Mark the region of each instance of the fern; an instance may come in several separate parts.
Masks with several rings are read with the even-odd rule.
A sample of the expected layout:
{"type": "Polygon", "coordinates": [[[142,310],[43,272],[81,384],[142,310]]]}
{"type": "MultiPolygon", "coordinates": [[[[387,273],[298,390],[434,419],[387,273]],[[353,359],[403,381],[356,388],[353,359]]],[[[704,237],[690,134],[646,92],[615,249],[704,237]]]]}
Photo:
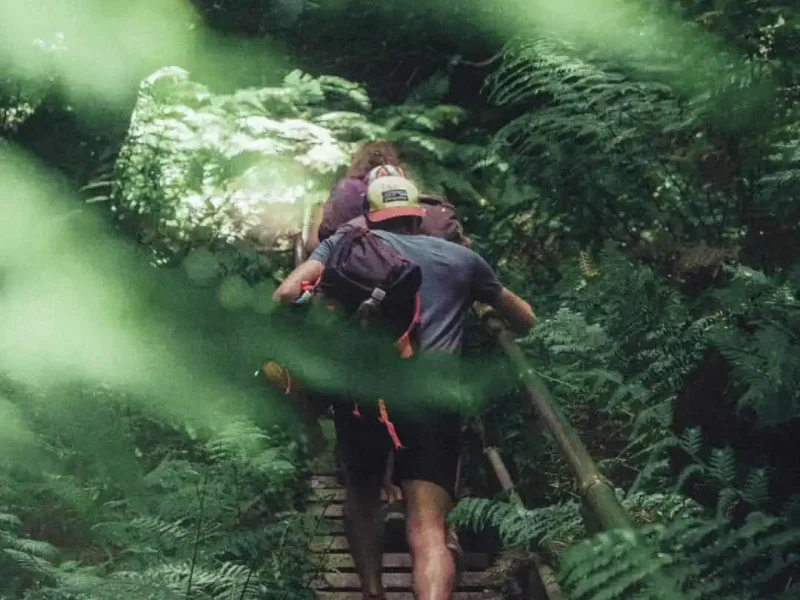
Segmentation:
{"type": "Polygon", "coordinates": [[[721,514],[728,514],[741,502],[746,502],[751,508],[766,510],[770,501],[769,489],[770,477],[767,469],[761,468],[749,469],[741,478],[734,450],[730,447],[720,448],[711,448],[707,459],[701,431],[697,428],[688,428],[678,437],[669,432],[663,442],[651,449],[648,459],[632,487],[632,492],[651,483],[655,474],[662,474],[669,464],[665,456],[668,449],[678,447],[690,457],[691,461],[682,470],[673,483],[675,494],[683,491],[690,482],[699,481],[712,486],[718,491],[717,502],[717,511],[721,514]]]}
{"type": "MultiPolygon", "coordinates": [[[[536,509],[525,509],[515,505],[487,499],[467,498],[461,500],[448,517],[452,526],[478,531],[489,529],[496,530],[504,546],[513,547],[535,548],[556,556],[586,535],[579,503],[571,501],[536,509]]],[[[635,493],[624,498],[618,493],[623,505],[638,523],[667,522],[696,515],[700,512],[700,507],[693,501],[680,495],[635,493]]]]}
{"type": "Polygon", "coordinates": [[[751,333],[746,333],[732,326],[730,321],[718,324],[711,331],[710,339],[732,365],[734,378],[746,388],[739,399],[739,407],[753,409],[761,425],[772,425],[790,420],[800,413],[800,346],[793,331],[800,305],[788,285],[751,269],[741,267],[729,270],[732,276],[730,284],[714,294],[730,315],[729,319],[744,319],[751,324],[751,333]]]}
{"type": "Polygon", "coordinates": [[[555,544],[562,547],[574,543],[584,532],[578,504],[573,501],[539,509],[528,510],[511,504],[480,498],[466,498],[461,500],[448,517],[449,522],[456,527],[478,531],[489,528],[496,529],[505,547],[535,547],[555,544]]]}
{"type": "Polygon", "coordinates": [[[583,251],[579,255],[579,265],[581,273],[587,278],[592,278],[598,276],[600,272],[597,266],[589,254],[583,251]]]}
{"type": "Polygon", "coordinates": [[[253,577],[252,568],[232,563],[223,563],[216,569],[197,567],[192,568],[190,564],[167,564],[142,571],[122,571],[115,573],[114,578],[119,580],[139,583],[149,582],[166,587],[178,593],[186,593],[190,575],[193,593],[205,598],[222,599],[234,597],[251,598],[257,597],[265,592],[258,577],[253,577]]]}
{"type": "Polygon", "coordinates": [[[54,581],[58,568],[53,564],[59,557],[59,551],[52,545],[42,541],[19,537],[17,532],[23,523],[14,515],[9,513],[0,513],[0,594],[12,593],[20,581],[26,575],[39,583],[48,583],[54,581]]]}
{"type": "Polygon", "coordinates": [[[711,454],[709,465],[709,472],[710,476],[717,480],[719,484],[727,487],[732,485],[736,478],[735,456],[734,451],[730,448],[713,448],[711,454]]]}
{"type": "Polygon", "coordinates": [[[668,525],[650,525],[637,530],[615,530],[598,535],[569,550],[563,558],[557,575],[568,597],[579,599],[632,598],[662,598],[667,590],[659,588],[654,582],[668,582],[674,586],[673,597],[699,599],[728,598],[734,590],[737,598],[762,598],[766,584],[783,583],[791,584],[791,568],[800,561],[800,531],[789,527],[781,520],[753,512],[742,527],[736,527],[727,519],[721,518],[710,521],[698,518],[682,518],[668,525]]]}
{"type": "Polygon", "coordinates": [[[688,453],[692,458],[697,459],[702,451],[702,434],[700,428],[687,428],[682,434],[680,440],[680,445],[684,451],[688,453]]]}
{"type": "Polygon", "coordinates": [[[800,186],[800,143],[797,138],[800,130],[796,112],[788,118],[786,123],[773,132],[770,147],[767,151],[764,171],[759,180],[760,187],[764,193],[764,197],[754,208],[764,215],[769,215],[784,219],[791,219],[797,216],[797,206],[791,200],[800,186]]]}
{"type": "MultiPolygon", "coordinates": [[[[592,212],[602,215],[602,223],[630,233],[637,228],[650,228],[666,210],[702,227],[697,218],[700,210],[686,177],[679,174],[664,156],[664,151],[653,144],[653,139],[661,137],[670,125],[690,121],[669,87],[652,79],[637,79],[619,69],[618,64],[563,42],[541,38],[513,42],[506,47],[503,64],[490,80],[491,98],[498,104],[528,109],[525,113],[504,126],[495,137],[495,150],[512,147],[518,166],[529,170],[545,187],[564,186],[564,193],[578,186],[586,190],[587,204],[595,202],[592,212]],[[592,175],[575,179],[576,170],[592,175]],[[604,198],[598,207],[594,197],[604,198]],[[536,164],[535,172],[528,168],[536,164]]],[[[586,236],[598,241],[597,236],[583,229],[577,217],[569,220],[586,236]]]]}

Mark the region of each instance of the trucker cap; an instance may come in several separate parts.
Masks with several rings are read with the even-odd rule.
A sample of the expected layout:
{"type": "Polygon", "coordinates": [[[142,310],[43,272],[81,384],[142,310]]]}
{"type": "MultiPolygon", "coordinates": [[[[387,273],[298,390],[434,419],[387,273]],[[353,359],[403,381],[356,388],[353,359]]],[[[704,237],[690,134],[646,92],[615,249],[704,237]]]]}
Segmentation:
{"type": "Polygon", "coordinates": [[[369,183],[366,194],[369,208],[367,219],[373,222],[377,222],[392,218],[409,216],[416,217],[425,217],[425,208],[419,204],[419,192],[415,185],[409,180],[399,175],[392,174],[372,176],[374,172],[381,170],[388,171],[387,167],[378,167],[372,170],[368,179],[369,183]]]}

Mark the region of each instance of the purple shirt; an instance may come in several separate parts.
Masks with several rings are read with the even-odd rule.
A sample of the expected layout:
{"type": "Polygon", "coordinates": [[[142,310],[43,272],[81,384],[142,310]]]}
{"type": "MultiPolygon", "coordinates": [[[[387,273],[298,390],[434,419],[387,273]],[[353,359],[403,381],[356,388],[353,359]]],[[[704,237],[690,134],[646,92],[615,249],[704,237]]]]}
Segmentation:
{"type": "Polygon", "coordinates": [[[329,197],[323,207],[323,218],[318,233],[320,242],[334,234],[339,227],[351,220],[368,212],[368,204],[366,198],[366,184],[363,180],[352,177],[347,177],[338,181],[331,190],[329,197]]]}

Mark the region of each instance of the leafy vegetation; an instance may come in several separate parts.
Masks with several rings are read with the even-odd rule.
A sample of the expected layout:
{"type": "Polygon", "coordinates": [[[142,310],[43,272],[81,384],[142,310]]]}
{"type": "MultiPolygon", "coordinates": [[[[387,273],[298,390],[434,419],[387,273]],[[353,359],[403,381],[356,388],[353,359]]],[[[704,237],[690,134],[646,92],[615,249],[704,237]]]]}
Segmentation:
{"type": "MultiPolygon", "coordinates": [[[[570,475],[549,440],[538,434],[525,400],[500,370],[474,387],[488,392],[482,417],[511,466],[526,510],[493,498],[466,498],[450,517],[461,528],[495,528],[504,545],[538,553],[558,565],[560,582],[569,598],[789,598],[796,594],[800,484],[794,459],[800,412],[800,266],[795,249],[800,239],[797,90],[800,13],[786,1],[597,4],[606,12],[577,2],[541,3],[534,15],[516,2],[389,3],[359,0],[342,7],[258,0],[243,3],[195,2],[214,28],[282,39],[304,57],[271,86],[260,71],[244,88],[226,91],[177,61],[145,76],[119,130],[126,132],[103,155],[93,152],[72,174],[88,201],[148,251],[162,271],[179,266],[197,283],[216,283],[217,298],[231,314],[248,305],[265,314],[264,300],[290,264],[290,237],[299,232],[306,206],[323,198],[354,147],[368,138],[393,140],[420,186],[454,200],[477,249],[495,264],[505,283],[532,301],[541,322],[520,344],[634,517],[636,530],[598,533],[583,521],[570,475]]],[[[0,595],[23,598],[179,597],[308,597],[304,576],[315,569],[305,547],[316,523],[302,513],[307,469],[302,438],[268,424],[239,421],[201,430],[98,381],[37,390],[11,379],[0,404],[0,595]]],[[[0,130],[10,143],[39,152],[48,139],[41,115],[60,115],[70,127],[71,103],[58,114],[62,37],[39,43],[36,68],[10,70],[0,86],[0,130]]],[[[465,475],[477,494],[490,496],[491,486],[472,460],[465,475]]],[[[12,365],[0,355],[0,373],[12,365]]],[[[300,346],[284,338],[276,346],[300,346]]]]}
{"type": "Polygon", "coordinates": [[[7,385],[10,406],[16,407],[17,427],[29,426],[29,437],[19,450],[46,467],[43,473],[14,456],[3,468],[0,564],[5,597],[48,598],[171,597],[230,598],[309,596],[305,576],[315,569],[306,549],[317,523],[301,511],[306,488],[302,448],[281,433],[239,423],[215,433],[198,432],[176,422],[152,419],[118,396],[102,390],[78,389],[70,396],[54,398],[7,385]],[[47,404],[59,400],[68,406],[60,419],[57,410],[42,411],[47,404]]]}
{"type": "Polygon", "coordinates": [[[502,214],[506,228],[487,230],[495,262],[514,273],[536,264],[541,280],[526,279],[543,322],[523,343],[537,372],[551,390],[621,494],[639,524],[657,522],[634,531],[599,534],[583,542],[569,476],[547,441],[530,437],[522,399],[506,395],[489,410],[505,435],[500,444],[516,463],[519,486],[529,504],[543,507],[525,511],[487,501],[463,501],[451,518],[465,527],[496,527],[505,543],[553,555],[552,548],[570,547],[560,558],[559,578],[568,597],[760,597],[793,593],[798,523],[792,509],[798,486],[785,457],[798,424],[796,393],[798,262],[781,248],[797,239],[797,216],[788,167],[792,160],[784,133],[797,121],[792,105],[796,57],[783,45],[797,35],[793,8],[752,2],[746,11],[736,3],[702,16],[702,24],[720,28],[724,42],[745,52],[718,56],[732,76],[713,81],[714,60],[705,77],[682,78],[682,46],[665,47],[663,69],[654,72],[653,63],[613,52],[614,48],[547,39],[522,39],[507,45],[503,66],[492,75],[489,86],[496,102],[517,107],[519,114],[497,131],[494,147],[507,150],[529,189],[502,214]],[[669,510],[671,498],[697,501],[690,514],[669,510]],[[664,511],[636,511],[629,503],[643,497],[664,511]],[[747,547],[740,561],[726,561],[724,553],[747,547]]]}

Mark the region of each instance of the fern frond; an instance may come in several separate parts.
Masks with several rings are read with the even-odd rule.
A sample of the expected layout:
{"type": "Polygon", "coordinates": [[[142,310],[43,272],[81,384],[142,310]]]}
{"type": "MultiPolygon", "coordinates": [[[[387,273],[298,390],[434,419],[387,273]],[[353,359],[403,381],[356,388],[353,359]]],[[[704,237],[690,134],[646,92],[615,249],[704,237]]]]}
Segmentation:
{"type": "Polygon", "coordinates": [[[467,498],[460,501],[448,518],[450,523],[456,527],[472,529],[478,531],[488,528],[496,528],[505,546],[513,547],[531,547],[553,541],[568,545],[582,533],[583,527],[578,504],[574,502],[568,502],[538,509],[528,510],[506,503],[480,498],[467,498]]]}
{"type": "Polygon", "coordinates": [[[731,516],[738,505],[740,500],[740,493],[735,489],[730,487],[726,487],[721,489],[718,495],[716,511],[719,516],[731,516]]]}
{"type": "Polygon", "coordinates": [[[22,521],[15,515],[8,513],[0,513],[0,529],[10,530],[12,529],[16,529],[22,526],[22,521]]]}
{"type": "Polygon", "coordinates": [[[734,449],[727,447],[725,448],[716,448],[712,449],[709,465],[709,474],[716,479],[722,484],[728,486],[734,485],[737,476],[736,469],[736,459],[734,449]]]}
{"type": "Polygon", "coordinates": [[[800,530],[787,528],[783,521],[753,512],[742,527],[737,528],[727,519],[706,520],[690,517],[680,518],[666,525],[653,525],[633,530],[616,530],[600,534],[571,549],[565,554],[559,569],[559,579],[568,597],[589,600],[607,600],[611,598],[662,599],[667,591],[656,584],[668,583],[674,586],[671,592],[676,597],[697,600],[723,600],[735,592],[736,598],[762,598],[760,586],[786,575],[797,562],[797,550],[800,546],[800,530]]]}
{"type": "Polygon", "coordinates": [[[172,522],[166,521],[157,517],[138,517],[130,521],[130,527],[154,538],[158,537],[167,539],[173,542],[178,542],[188,540],[196,534],[191,527],[185,527],[187,519],[182,519],[172,522]]]}
{"type": "Polygon", "coordinates": [[[3,554],[16,564],[19,569],[33,574],[38,576],[55,577],[57,573],[57,569],[48,561],[30,553],[12,548],[4,548],[0,550],[0,554],[3,554]]]}
{"type": "Polygon", "coordinates": [[[59,555],[58,549],[51,544],[43,541],[10,536],[0,533],[0,550],[12,549],[32,556],[42,558],[49,561],[56,559],[59,555]]]}
{"type": "Polygon", "coordinates": [[[699,427],[688,428],[683,431],[680,440],[680,445],[683,450],[693,458],[698,459],[702,450],[702,434],[699,427]]]}
{"type": "Polygon", "coordinates": [[[769,475],[766,469],[759,468],[751,470],[748,474],[742,493],[743,499],[758,509],[770,501],[769,488],[769,475]]]}
{"type": "Polygon", "coordinates": [[[600,272],[596,264],[588,253],[582,250],[579,254],[579,265],[581,273],[587,278],[593,278],[599,275],[600,272]]]}
{"type": "Polygon", "coordinates": [[[683,489],[684,485],[689,481],[692,476],[704,474],[706,473],[706,469],[704,465],[695,463],[689,465],[683,469],[678,477],[674,486],[675,491],[679,491],[683,489]]]}

